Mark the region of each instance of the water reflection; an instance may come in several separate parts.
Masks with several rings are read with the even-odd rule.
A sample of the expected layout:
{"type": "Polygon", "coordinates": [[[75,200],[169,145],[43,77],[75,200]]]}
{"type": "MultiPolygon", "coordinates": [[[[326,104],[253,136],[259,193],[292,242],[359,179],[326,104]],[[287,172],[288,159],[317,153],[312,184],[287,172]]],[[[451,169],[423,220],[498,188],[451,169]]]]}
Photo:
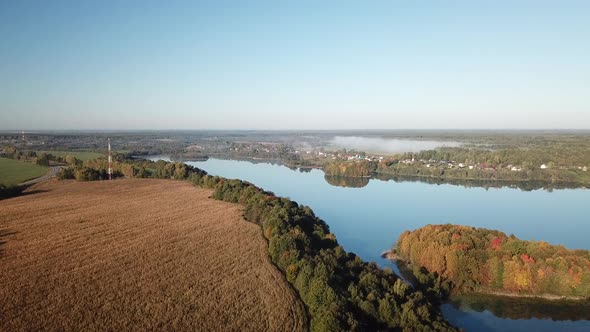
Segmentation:
{"type": "Polygon", "coordinates": [[[353,177],[331,176],[325,175],[324,178],[326,182],[333,186],[352,188],[361,188],[367,186],[371,178],[365,177],[353,177]]]}
{"type": "Polygon", "coordinates": [[[453,306],[462,311],[467,311],[484,312],[486,309],[496,316],[501,318],[516,319],[529,319],[533,318],[542,319],[550,319],[560,321],[565,321],[590,320],[590,301],[551,301],[534,298],[515,298],[473,294],[471,295],[464,295],[452,298],[450,302],[453,306]]]}
{"type": "MultiPolygon", "coordinates": [[[[577,301],[569,300],[549,300],[538,298],[523,298],[504,296],[498,296],[482,294],[466,294],[462,295],[455,295],[450,298],[445,305],[447,313],[447,317],[452,321],[461,317],[465,318],[464,313],[468,312],[486,315],[491,313],[495,317],[502,319],[513,320],[529,320],[533,319],[559,321],[586,321],[590,320],[590,299],[577,301]]],[[[402,261],[396,261],[399,275],[410,284],[414,285],[418,283],[410,267],[402,261]]],[[[579,323],[586,326],[587,322],[579,323]]]]}
{"type": "Polygon", "coordinates": [[[397,176],[386,174],[377,174],[371,178],[383,181],[406,182],[418,182],[437,185],[447,185],[461,186],[465,188],[470,188],[474,187],[487,189],[492,188],[508,188],[519,189],[523,191],[544,190],[551,192],[556,189],[584,189],[577,183],[557,182],[535,181],[501,181],[479,180],[446,179],[422,177],[402,176],[397,176]]]}
{"type": "Polygon", "coordinates": [[[418,182],[436,185],[447,185],[460,186],[466,188],[482,188],[486,189],[495,188],[506,188],[519,189],[523,191],[545,190],[550,192],[554,190],[565,189],[586,189],[581,187],[576,183],[533,181],[500,181],[478,180],[445,179],[437,178],[418,177],[406,176],[397,176],[386,174],[375,174],[374,176],[361,178],[334,176],[324,176],[326,182],[333,186],[353,188],[361,188],[366,186],[371,179],[382,181],[392,181],[397,183],[408,182],[418,182]]]}

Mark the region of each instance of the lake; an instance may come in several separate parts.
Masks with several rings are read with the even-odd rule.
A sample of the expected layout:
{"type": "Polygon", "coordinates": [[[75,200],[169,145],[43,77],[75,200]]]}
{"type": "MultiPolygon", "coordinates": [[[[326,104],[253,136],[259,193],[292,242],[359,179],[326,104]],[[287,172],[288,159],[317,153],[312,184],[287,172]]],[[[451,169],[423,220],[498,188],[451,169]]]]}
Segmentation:
{"type": "MultiPolygon", "coordinates": [[[[322,170],[293,170],[283,166],[261,163],[256,164],[244,161],[210,159],[203,162],[188,162],[212,175],[241,179],[310,207],[328,224],[342,246],[348,251],[354,252],[367,261],[374,261],[383,267],[399,271],[393,263],[380,257],[381,253],[391,247],[403,231],[418,228],[427,224],[451,223],[496,229],[526,240],[543,240],[553,244],[562,244],[569,248],[590,249],[590,220],[589,213],[590,191],[581,189],[545,190],[524,191],[510,187],[498,188],[467,187],[448,184],[432,184],[416,181],[385,181],[374,179],[364,179],[362,184],[345,187],[346,182],[326,179],[322,170]]],[[[590,331],[590,308],[578,305],[571,306],[550,302],[545,303],[511,299],[479,297],[462,297],[441,306],[446,319],[468,331],[590,331]]]]}

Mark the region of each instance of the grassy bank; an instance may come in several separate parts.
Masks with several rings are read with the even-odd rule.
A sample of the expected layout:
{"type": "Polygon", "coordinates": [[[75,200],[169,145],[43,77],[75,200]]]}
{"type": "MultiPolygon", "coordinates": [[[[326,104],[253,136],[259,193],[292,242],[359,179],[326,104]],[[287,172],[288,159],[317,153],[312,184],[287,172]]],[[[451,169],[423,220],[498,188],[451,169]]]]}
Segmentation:
{"type": "Polygon", "coordinates": [[[48,171],[48,167],[38,165],[27,162],[4,158],[0,158],[0,184],[7,185],[7,186],[16,185],[31,179],[44,175],[48,171]]]}

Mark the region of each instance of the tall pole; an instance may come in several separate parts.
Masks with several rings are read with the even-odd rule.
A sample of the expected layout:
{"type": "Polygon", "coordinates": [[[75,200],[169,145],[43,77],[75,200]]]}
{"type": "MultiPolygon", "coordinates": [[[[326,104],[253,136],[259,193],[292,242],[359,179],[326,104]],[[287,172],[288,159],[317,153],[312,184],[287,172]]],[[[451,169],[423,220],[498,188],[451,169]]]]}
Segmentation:
{"type": "Polygon", "coordinates": [[[111,145],[110,138],[108,138],[108,172],[109,180],[112,180],[112,175],[113,171],[112,166],[112,158],[111,145]]]}

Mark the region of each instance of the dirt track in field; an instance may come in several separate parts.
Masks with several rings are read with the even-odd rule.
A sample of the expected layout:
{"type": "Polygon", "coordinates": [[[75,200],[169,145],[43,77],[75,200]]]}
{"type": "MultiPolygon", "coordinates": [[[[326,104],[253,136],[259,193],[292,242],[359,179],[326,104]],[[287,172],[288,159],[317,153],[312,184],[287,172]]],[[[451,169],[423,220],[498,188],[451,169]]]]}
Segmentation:
{"type": "Polygon", "coordinates": [[[0,201],[0,331],[38,330],[96,330],[289,331],[306,330],[307,324],[304,307],[279,270],[273,266],[268,256],[268,249],[259,227],[243,220],[241,206],[209,199],[211,191],[194,187],[188,183],[169,180],[150,180],[131,179],[95,182],[51,181],[33,186],[28,190],[32,194],[0,201]]]}

